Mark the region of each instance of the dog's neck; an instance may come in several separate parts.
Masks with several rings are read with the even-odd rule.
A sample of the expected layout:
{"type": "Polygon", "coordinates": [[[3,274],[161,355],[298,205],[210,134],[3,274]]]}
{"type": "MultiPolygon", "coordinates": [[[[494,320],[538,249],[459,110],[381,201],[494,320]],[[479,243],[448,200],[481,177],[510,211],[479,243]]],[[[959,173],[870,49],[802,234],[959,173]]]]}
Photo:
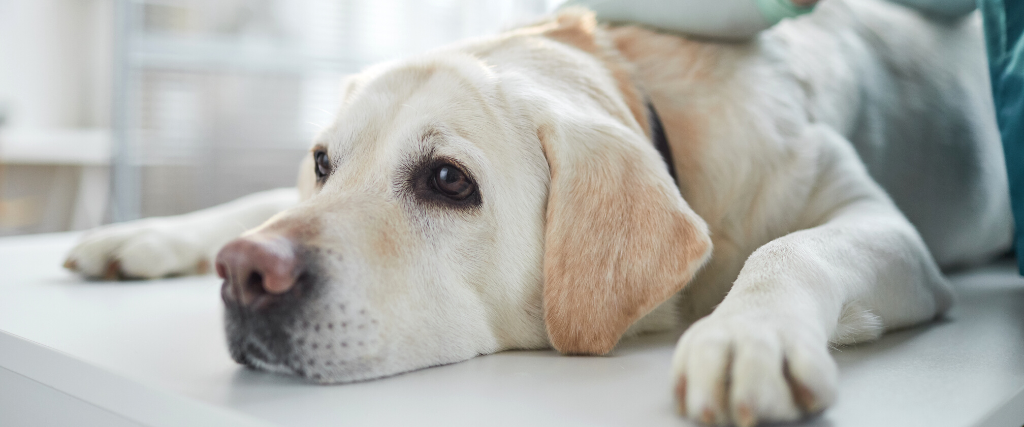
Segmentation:
{"type": "Polygon", "coordinates": [[[660,154],[667,167],[668,171],[674,182],[678,181],[670,146],[661,121],[653,104],[648,100],[646,104],[648,112],[648,117],[650,132],[650,136],[653,144],[660,154]]]}
{"type": "Polygon", "coordinates": [[[650,138],[654,146],[661,155],[674,182],[678,182],[671,151],[663,125],[652,103],[634,77],[634,67],[617,48],[603,28],[597,25],[594,15],[590,12],[581,9],[573,13],[563,13],[556,19],[540,26],[543,35],[549,38],[575,47],[591,55],[602,64],[616,81],[620,96],[641,128],[650,138]]]}

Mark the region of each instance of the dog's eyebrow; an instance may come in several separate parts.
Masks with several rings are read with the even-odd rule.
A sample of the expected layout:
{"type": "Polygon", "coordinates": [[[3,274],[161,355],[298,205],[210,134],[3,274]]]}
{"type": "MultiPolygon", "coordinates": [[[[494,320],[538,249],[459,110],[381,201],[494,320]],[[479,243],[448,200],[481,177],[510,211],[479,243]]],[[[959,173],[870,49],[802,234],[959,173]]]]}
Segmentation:
{"type": "Polygon", "coordinates": [[[425,143],[432,139],[442,136],[442,132],[434,127],[430,127],[426,129],[421,135],[419,139],[421,143],[425,143]]]}
{"type": "Polygon", "coordinates": [[[327,147],[324,144],[320,143],[316,143],[310,150],[311,153],[314,153],[318,151],[327,151],[327,147]]]}

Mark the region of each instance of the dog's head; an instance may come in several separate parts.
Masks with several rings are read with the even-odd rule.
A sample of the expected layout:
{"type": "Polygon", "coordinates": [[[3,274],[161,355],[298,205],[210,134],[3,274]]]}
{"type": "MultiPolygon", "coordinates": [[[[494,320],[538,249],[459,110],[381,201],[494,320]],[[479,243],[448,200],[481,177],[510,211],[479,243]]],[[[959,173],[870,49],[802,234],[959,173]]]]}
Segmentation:
{"type": "Polygon", "coordinates": [[[513,348],[554,348],[569,354],[607,354],[630,326],[681,289],[710,254],[707,226],[684,202],[646,133],[646,110],[626,71],[602,40],[591,15],[574,10],[547,22],[495,38],[429,54],[416,60],[373,68],[348,81],[337,122],[319,136],[300,173],[303,202],[229,244],[218,254],[217,271],[225,279],[226,327],[232,356],[241,363],[264,369],[295,373],[320,382],[343,382],[374,378],[513,348]]]}

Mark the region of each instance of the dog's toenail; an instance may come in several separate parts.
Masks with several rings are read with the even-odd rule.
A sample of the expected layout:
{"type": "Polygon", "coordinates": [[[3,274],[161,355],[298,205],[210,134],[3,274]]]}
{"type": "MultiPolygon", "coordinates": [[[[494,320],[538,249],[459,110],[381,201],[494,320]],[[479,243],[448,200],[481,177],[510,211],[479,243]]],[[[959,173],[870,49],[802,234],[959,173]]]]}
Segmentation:
{"type": "Polygon", "coordinates": [[[686,407],[686,390],[687,382],[685,377],[683,377],[676,383],[675,394],[677,406],[677,410],[680,414],[684,416],[687,414],[686,407]]]}
{"type": "Polygon", "coordinates": [[[709,407],[705,407],[702,412],[701,417],[701,422],[707,424],[713,424],[715,419],[714,411],[709,407]]]}
{"type": "Polygon", "coordinates": [[[208,260],[202,259],[197,263],[196,268],[196,272],[200,275],[204,275],[210,272],[210,264],[208,260]]]}
{"type": "Polygon", "coordinates": [[[757,421],[753,413],[748,405],[739,405],[737,409],[737,424],[741,427],[751,427],[757,424],[757,421]]]}
{"type": "Polygon", "coordinates": [[[113,261],[108,264],[103,276],[103,280],[117,280],[121,278],[120,269],[120,265],[119,261],[113,261]]]}

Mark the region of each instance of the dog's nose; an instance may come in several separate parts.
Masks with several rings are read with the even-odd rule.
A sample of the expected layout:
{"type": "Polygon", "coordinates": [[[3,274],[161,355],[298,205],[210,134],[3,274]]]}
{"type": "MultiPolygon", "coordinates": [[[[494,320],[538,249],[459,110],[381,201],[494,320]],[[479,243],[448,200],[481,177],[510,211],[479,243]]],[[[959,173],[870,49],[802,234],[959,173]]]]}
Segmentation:
{"type": "Polygon", "coordinates": [[[222,248],[216,257],[216,269],[219,276],[225,280],[222,286],[222,297],[226,303],[231,303],[254,309],[262,308],[290,290],[294,287],[298,276],[298,265],[294,242],[282,235],[257,233],[252,235],[235,239],[222,248]]]}

